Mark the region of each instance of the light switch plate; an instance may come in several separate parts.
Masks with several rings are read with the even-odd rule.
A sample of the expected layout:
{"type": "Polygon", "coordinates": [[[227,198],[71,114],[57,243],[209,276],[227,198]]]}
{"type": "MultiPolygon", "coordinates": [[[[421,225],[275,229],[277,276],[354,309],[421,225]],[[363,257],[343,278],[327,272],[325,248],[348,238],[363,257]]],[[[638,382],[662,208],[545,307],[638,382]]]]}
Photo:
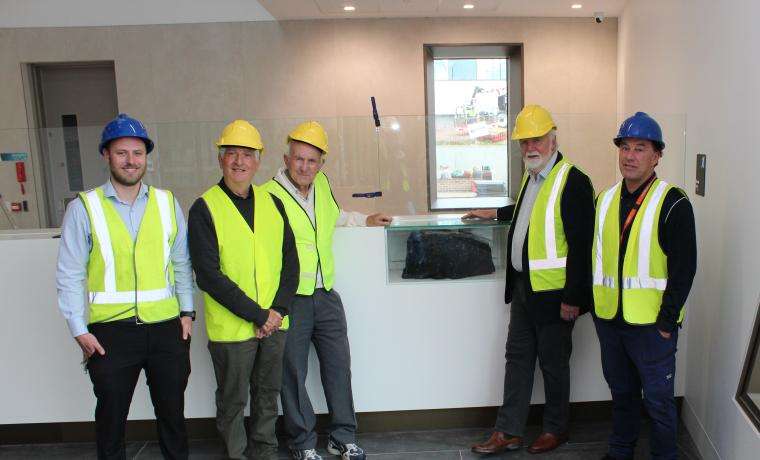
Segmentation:
{"type": "Polygon", "coordinates": [[[706,154],[697,154],[696,169],[695,192],[696,194],[705,197],[706,173],[706,154]]]}

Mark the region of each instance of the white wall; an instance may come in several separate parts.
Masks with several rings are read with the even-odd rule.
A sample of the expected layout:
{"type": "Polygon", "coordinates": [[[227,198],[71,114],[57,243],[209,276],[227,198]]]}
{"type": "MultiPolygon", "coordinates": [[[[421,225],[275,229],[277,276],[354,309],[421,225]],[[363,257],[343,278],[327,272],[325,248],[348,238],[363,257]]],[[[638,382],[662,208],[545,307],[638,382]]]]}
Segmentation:
{"type": "MultiPolygon", "coordinates": [[[[428,281],[388,284],[385,259],[386,243],[384,228],[337,228],[335,237],[336,285],[346,309],[352,360],[352,382],[357,412],[369,412],[496,406],[501,405],[504,373],[504,351],[509,321],[509,308],[503,303],[504,277],[485,280],[428,281]],[[470,327],[462,327],[463,316],[477,319],[470,327]]],[[[8,325],[0,336],[0,363],[8,370],[0,381],[0,424],[93,421],[95,400],[89,379],[80,366],[81,354],[56,307],[55,270],[59,239],[51,239],[52,231],[35,234],[29,231],[6,240],[9,232],[0,232],[0,276],[3,299],[3,322],[8,325]],[[35,279],[33,287],[26,281],[35,279]]],[[[598,341],[589,314],[576,324],[571,369],[571,401],[597,401],[611,398],[601,370],[598,341]]],[[[190,349],[192,371],[185,397],[187,418],[215,416],[213,371],[207,345],[203,315],[198,316],[190,349]]],[[[130,419],[150,419],[154,417],[147,389],[141,376],[130,410],[130,419]]],[[[326,413],[326,405],[319,379],[318,361],[311,356],[307,386],[317,412],[326,413]]],[[[542,378],[537,368],[532,400],[536,405],[544,402],[542,378]]],[[[201,295],[195,294],[196,311],[203,312],[201,295]]]]}
{"type": "Polygon", "coordinates": [[[760,13],[760,4],[751,0],[637,0],[629,2],[621,17],[619,29],[619,111],[626,115],[638,110],[686,114],[686,187],[695,209],[699,253],[697,273],[688,306],[687,322],[689,337],[686,365],[678,370],[686,373],[684,419],[704,458],[741,459],[757,458],[760,447],[760,436],[734,400],[758,302],[760,271],[756,230],[760,225],[760,185],[755,175],[760,166],[757,97],[760,90],[760,64],[755,57],[760,53],[760,35],[753,21],[760,13]],[[707,153],[707,197],[693,195],[696,153],[707,153]]]}

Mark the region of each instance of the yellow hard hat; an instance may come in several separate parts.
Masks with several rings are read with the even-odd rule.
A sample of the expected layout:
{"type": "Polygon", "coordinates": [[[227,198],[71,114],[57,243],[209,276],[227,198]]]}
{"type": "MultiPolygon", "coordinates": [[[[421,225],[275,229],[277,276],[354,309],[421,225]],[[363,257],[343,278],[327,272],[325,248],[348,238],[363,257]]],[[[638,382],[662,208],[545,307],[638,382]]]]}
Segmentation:
{"type": "Polygon", "coordinates": [[[309,144],[321,150],[324,154],[328,154],[328,137],[323,127],[317,121],[308,121],[298,125],[298,126],[289,133],[287,141],[296,140],[309,144]]]}
{"type": "Polygon", "coordinates": [[[264,148],[261,136],[258,130],[251,124],[245,120],[238,119],[228,124],[223,130],[219,138],[216,142],[216,147],[229,146],[237,146],[249,148],[263,152],[264,148]]]}
{"type": "Polygon", "coordinates": [[[556,126],[549,112],[539,105],[527,105],[521,110],[516,119],[515,126],[512,133],[511,140],[517,140],[541,137],[548,133],[551,129],[556,129],[556,126]]]}

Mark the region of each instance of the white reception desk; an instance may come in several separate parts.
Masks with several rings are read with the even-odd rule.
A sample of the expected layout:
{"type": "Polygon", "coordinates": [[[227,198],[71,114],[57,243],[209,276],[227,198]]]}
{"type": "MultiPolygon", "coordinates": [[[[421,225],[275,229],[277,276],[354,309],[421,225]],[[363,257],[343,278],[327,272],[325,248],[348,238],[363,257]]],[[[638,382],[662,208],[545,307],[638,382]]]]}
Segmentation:
{"type": "MultiPolygon", "coordinates": [[[[346,307],[352,358],[353,388],[357,412],[396,411],[493,406],[501,405],[505,345],[510,308],[503,303],[504,278],[388,283],[385,230],[381,228],[338,228],[335,235],[336,287],[346,307]]],[[[0,336],[3,376],[0,380],[0,424],[92,421],[95,403],[90,381],[80,365],[81,353],[58,310],[56,298],[55,267],[59,240],[51,237],[58,231],[0,232],[0,279],[3,331],[0,336]]],[[[601,372],[598,341],[589,314],[579,320],[574,332],[571,401],[609,400],[609,392],[601,372]]],[[[193,419],[215,416],[213,369],[207,349],[201,295],[196,295],[195,308],[201,313],[196,321],[191,349],[192,372],[186,394],[186,416],[193,419]]],[[[130,419],[153,419],[153,411],[142,375],[131,406],[130,419]]],[[[317,412],[326,412],[316,357],[311,355],[308,388],[317,412]]],[[[533,403],[543,403],[543,384],[538,371],[533,396],[533,403]]],[[[677,375],[677,394],[683,394],[683,371],[677,375]]],[[[685,348],[687,335],[683,333],[679,346],[685,348]]],[[[679,352],[679,370],[684,368],[680,358],[686,355],[679,352]]]]}

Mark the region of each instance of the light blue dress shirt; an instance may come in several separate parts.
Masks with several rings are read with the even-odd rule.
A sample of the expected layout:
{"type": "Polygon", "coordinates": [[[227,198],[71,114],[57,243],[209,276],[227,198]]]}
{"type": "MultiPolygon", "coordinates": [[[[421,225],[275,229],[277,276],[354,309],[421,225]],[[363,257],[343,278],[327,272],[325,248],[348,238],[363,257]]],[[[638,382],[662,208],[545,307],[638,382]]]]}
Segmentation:
{"type": "Polygon", "coordinates": [[[523,248],[525,242],[531,214],[538,193],[541,187],[555,165],[558,155],[555,151],[543,169],[535,176],[529,173],[528,182],[521,198],[522,202],[520,208],[515,224],[515,229],[513,235],[511,253],[511,259],[513,268],[518,272],[523,272],[522,260],[523,248]]]}
{"type": "MultiPolygon", "coordinates": [[[[56,277],[59,309],[67,321],[71,333],[73,337],[88,333],[85,313],[87,305],[86,286],[89,255],[92,248],[92,238],[89,218],[85,206],[79,198],[71,201],[64,216],[58,257],[56,277]]],[[[177,232],[170,254],[175,276],[175,293],[182,311],[193,311],[193,284],[191,263],[187,243],[187,225],[180,206],[175,198],[175,209],[177,232]]],[[[110,180],[101,187],[106,198],[111,202],[123,221],[134,242],[144,214],[148,198],[148,187],[143,183],[133,204],[125,203],[119,199],[110,180]]]]}

